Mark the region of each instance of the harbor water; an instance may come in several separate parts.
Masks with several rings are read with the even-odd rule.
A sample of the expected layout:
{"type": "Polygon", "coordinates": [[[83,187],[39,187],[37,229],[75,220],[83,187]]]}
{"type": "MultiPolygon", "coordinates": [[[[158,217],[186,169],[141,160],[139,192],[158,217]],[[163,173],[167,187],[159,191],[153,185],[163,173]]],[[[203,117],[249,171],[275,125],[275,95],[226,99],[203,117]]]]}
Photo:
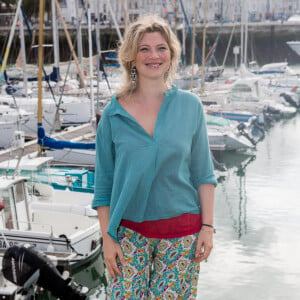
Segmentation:
{"type": "MultiPolygon", "coordinates": [[[[256,150],[250,153],[240,152],[224,153],[216,158],[227,166],[227,171],[218,175],[219,184],[216,190],[215,217],[215,225],[217,229],[214,242],[214,248],[211,255],[207,261],[201,264],[201,271],[199,279],[197,299],[214,300],[295,300],[300,299],[300,242],[299,238],[300,228],[300,113],[293,118],[277,122],[267,131],[264,140],[259,143],[256,150]]],[[[87,269],[76,279],[80,282],[88,276],[88,284],[92,291],[90,299],[105,299],[103,283],[97,291],[96,285],[100,283],[96,271],[92,277],[87,269]]]]}
{"type": "Polygon", "coordinates": [[[215,237],[213,252],[206,263],[202,262],[198,298],[208,300],[218,300],[222,299],[233,300],[293,300],[300,299],[300,184],[300,116],[299,114],[292,119],[280,121],[268,130],[264,140],[257,145],[257,149],[252,157],[234,153],[225,155],[221,157],[228,167],[227,174],[219,178],[220,182],[216,190],[215,223],[217,230],[215,237]]]}

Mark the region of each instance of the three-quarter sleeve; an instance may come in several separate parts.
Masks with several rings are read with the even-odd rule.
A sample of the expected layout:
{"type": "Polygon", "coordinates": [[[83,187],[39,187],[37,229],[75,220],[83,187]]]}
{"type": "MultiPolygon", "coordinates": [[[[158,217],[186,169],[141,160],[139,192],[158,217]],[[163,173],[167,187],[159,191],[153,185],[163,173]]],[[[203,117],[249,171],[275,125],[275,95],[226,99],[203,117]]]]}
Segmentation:
{"type": "Polygon", "coordinates": [[[114,171],[114,146],[112,138],[112,134],[109,116],[108,109],[105,109],[98,125],[97,133],[96,138],[96,149],[95,166],[94,197],[92,205],[93,209],[99,206],[109,206],[110,204],[112,190],[114,171]]]}
{"type": "Polygon", "coordinates": [[[212,160],[210,152],[207,130],[205,115],[204,113],[202,104],[199,101],[199,104],[197,112],[197,116],[195,133],[193,137],[191,153],[191,180],[193,185],[197,190],[200,184],[209,183],[214,184],[216,187],[217,183],[214,173],[214,169],[212,160]]]}

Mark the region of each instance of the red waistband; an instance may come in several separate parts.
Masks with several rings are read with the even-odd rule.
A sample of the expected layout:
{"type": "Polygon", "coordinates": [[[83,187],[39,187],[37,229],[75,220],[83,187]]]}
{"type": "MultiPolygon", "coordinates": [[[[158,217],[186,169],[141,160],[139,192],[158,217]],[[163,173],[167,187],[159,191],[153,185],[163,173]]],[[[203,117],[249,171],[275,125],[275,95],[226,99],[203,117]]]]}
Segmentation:
{"type": "Polygon", "coordinates": [[[146,237],[151,238],[173,238],[182,237],[187,235],[194,234],[200,231],[202,222],[201,214],[190,214],[186,213],[179,216],[167,219],[162,219],[153,221],[135,222],[129,220],[123,219],[122,220],[120,225],[135,231],[141,234],[146,237]]]}

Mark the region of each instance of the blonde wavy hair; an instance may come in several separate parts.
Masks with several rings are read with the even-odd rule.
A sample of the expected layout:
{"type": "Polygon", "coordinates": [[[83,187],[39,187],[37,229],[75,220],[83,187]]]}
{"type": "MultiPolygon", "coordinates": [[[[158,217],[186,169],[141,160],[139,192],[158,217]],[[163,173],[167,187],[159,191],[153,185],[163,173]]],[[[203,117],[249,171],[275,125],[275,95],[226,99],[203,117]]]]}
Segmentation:
{"type": "Polygon", "coordinates": [[[178,65],[181,49],[180,43],[168,24],[160,17],[156,15],[145,15],[142,16],[130,26],[126,32],[123,43],[120,45],[118,53],[119,62],[123,70],[124,79],[122,86],[117,91],[117,97],[126,97],[135,92],[138,86],[138,75],[135,86],[133,85],[130,79],[130,70],[133,62],[136,58],[138,51],[138,46],[145,33],[159,32],[166,41],[170,49],[171,59],[169,70],[165,77],[165,82],[171,83],[172,79],[173,79],[178,65]]]}

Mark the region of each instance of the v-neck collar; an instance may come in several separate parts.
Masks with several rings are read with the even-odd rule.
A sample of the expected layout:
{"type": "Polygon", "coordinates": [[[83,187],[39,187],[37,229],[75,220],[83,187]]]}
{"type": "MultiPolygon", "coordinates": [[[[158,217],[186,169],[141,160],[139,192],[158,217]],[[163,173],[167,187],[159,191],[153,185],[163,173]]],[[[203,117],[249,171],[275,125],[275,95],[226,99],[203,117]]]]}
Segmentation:
{"type": "Polygon", "coordinates": [[[171,88],[164,92],[165,95],[160,107],[155,124],[153,133],[152,137],[145,129],[131,114],[127,112],[119,102],[116,97],[116,95],[113,95],[112,97],[110,110],[110,114],[111,116],[116,115],[120,115],[125,117],[129,119],[135,123],[147,136],[153,140],[156,140],[158,137],[159,130],[161,122],[161,116],[164,112],[167,106],[167,105],[172,97],[170,97],[176,93],[178,89],[174,84],[171,88]]]}

